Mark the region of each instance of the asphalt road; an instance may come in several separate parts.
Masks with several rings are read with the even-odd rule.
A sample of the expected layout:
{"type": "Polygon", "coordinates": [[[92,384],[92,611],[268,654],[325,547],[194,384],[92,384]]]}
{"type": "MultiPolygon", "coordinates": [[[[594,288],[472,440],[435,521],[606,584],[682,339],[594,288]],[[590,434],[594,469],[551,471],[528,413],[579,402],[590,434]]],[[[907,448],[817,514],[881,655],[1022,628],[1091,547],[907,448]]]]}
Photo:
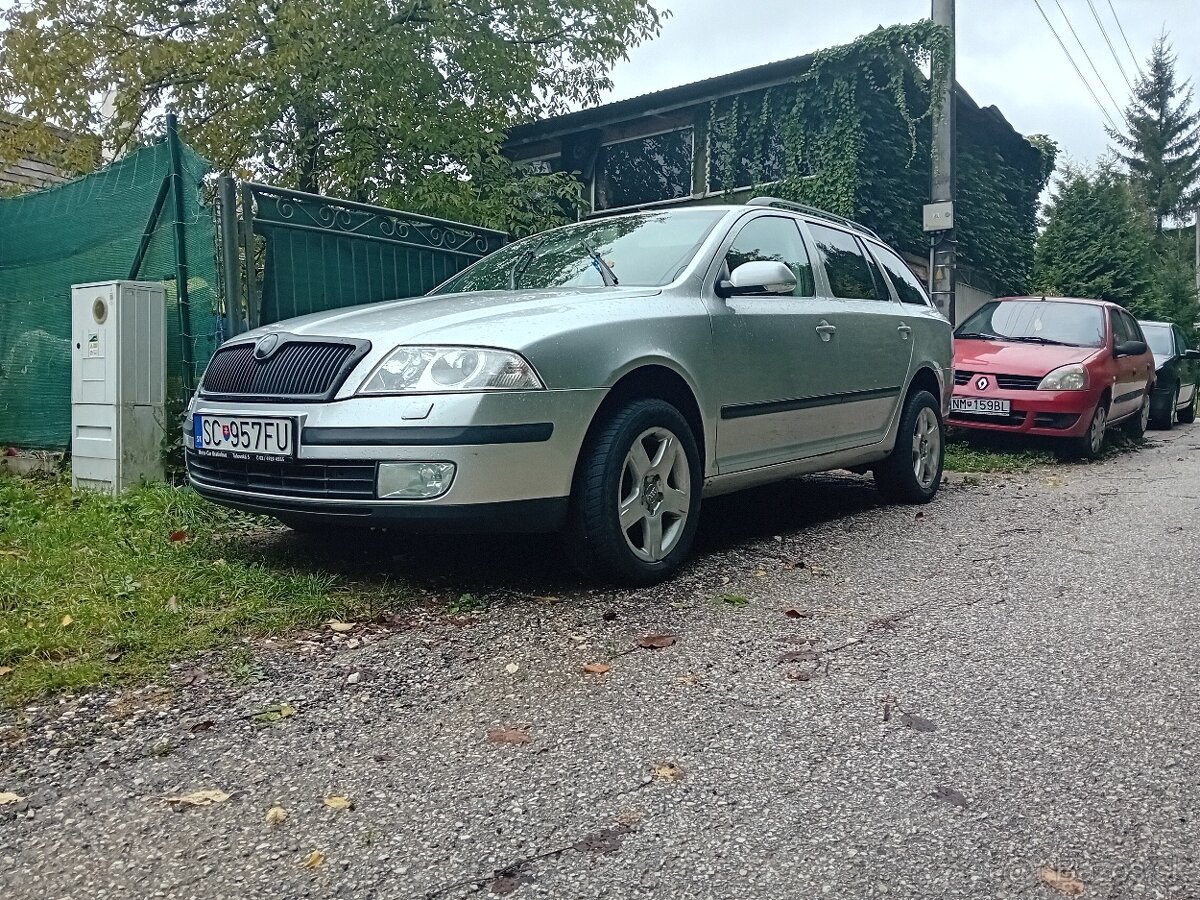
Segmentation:
{"type": "Polygon", "coordinates": [[[27,719],[24,742],[0,747],[0,788],[28,798],[0,808],[0,898],[443,898],[509,893],[516,898],[843,898],[1200,898],[1200,615],[1195,599],[1200,576],[1200,428],[1189,428],[1115,460],[953,482],[925,509],[880,507],[867,478],[827,476],[708,504],[698,563],[671,586],[630,594],[583,592],[546,541],[352,542],[293,548],[313,565],[369,578],[412,577],[435,597],[467,590],[487,608],[455,619],[428,606],[341,634],[322,632],[260,648],[234,682],[211,659],[187,664],[157,687],[57,701],[0,719],[27,719]],[[178,809],[163,797],[217,789],[231,796],[216,805],[178,809]],[[641,650],[639,638],[669,633],[672,646],[641,650]],[[279,721],[256,721],[254,713],[287,703],[279,721]],[[273,806],[288,812],[280,825],[264,821],[273,806]],[[605,675],[582,671],[594,661],[611,666],[605,675]],[[329,808],[326,797],[345,797],[351,808],[329,808]]]}

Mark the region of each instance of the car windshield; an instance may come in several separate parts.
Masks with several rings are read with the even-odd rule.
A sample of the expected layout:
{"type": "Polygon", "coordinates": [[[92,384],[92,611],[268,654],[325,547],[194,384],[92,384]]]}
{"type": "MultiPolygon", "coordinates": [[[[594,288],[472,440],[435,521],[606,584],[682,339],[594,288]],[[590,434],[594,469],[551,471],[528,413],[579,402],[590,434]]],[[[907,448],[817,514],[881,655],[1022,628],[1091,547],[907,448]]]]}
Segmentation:
{"type": "Polygon", "coordinates": [[[575,225],[527,238],[492,254],[439,286],[432,294],[476,291],[544,288],[622,286],[662,286],[671,283],[691,261],[697,249],[724,214],[722,210],[698,209],[643,213],[575,225]]]}
{"type": "Polygon", "coordinates": [[[1151,350],[1155,356],[1168,357],[1174,355],[1173,336],[1170,326],[1158,325],[1142,323],[1142,329],[1151,350]]]}
{"type": "Polygon", "coordinates": [[[1103,307],[1088,304],[1048,300],[1010,300],[988,302],[961,324],[954,334],[957,338],[1102,348],[1106,342],[1103,307]]]}

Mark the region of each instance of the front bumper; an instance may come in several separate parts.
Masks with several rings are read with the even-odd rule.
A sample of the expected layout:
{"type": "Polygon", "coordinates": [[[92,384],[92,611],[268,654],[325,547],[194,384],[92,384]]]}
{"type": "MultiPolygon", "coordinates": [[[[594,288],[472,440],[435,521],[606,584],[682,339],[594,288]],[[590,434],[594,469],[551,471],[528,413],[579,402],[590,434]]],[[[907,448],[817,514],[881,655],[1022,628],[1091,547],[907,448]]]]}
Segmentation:
{"type": "Polygon", "coordinates": [[[1011,390],[992,389],[982,392],[967,386],[955,386],[953,397],[967,397],[1010,401],[1010,416],[985,416],[951,412],[947,420],[952,426],[977,430],[1054,437],[1080,437],[1087,431],[1100,394],[1094,390],[1064,391],[1011,390]]]}
{"type": "Polygon", "coordinates": [[[187,453],[189,481],[200,494],[224,505],[293,521],[402,525],[419,530],[491,531],[552,531],[562,526],[580,447],[606,389],[569,391],[538,391],[404,397],[357,397],[325,403],[228,403],[196,398],[189,414],[289,417],[295,421],[298,438],[295,460],[286,462],[234,461],[187,453]],[[450,488],[438,498],[417,500],[378,499],[374,486],[379,462],[452,462],[456,468],[450,488]]]}

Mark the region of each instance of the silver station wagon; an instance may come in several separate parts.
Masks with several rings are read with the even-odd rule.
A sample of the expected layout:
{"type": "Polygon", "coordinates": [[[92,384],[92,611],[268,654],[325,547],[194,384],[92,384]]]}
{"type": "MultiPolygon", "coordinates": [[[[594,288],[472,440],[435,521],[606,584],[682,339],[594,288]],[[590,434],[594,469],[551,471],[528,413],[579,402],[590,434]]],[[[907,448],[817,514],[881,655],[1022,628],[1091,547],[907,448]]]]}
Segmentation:
{"type": "Polygon", "coordinates": [[[563,532],[571,557],[589,577],[645,585],[670,576],[685,561],[693,541],[703,498],[823,470],[871,471],[883,495],[898,502],[927,503],[940,487],[943,457],[943,417],[953,384],[951,329],[900,257],[860,225],[808,208],[763,197],[741,206],[709,206],[639,212],[567,226],[513,243],[453,277],[429,295],[296,318],[239,336],[217,351],[189,408],[188,471],[194,489],[217,503],[274,516],[301,531],[374,525],[414,530],[563,532]]]}

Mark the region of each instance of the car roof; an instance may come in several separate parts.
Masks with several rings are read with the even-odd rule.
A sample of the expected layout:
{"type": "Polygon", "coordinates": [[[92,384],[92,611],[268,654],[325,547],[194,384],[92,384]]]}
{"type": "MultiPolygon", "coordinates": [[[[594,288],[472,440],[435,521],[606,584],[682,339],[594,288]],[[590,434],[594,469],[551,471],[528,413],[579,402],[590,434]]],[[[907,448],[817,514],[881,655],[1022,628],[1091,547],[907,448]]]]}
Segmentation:
{"type": "Polygon", "coordinates": [[[1123,309],[1120,305],[1106,300],[1090,298],[1062,297],[1047,295],[1026,295],[997,298],[997,302],[1016,301],[1061,302],[1102,307],[1123,309]]]}
{"type": "Polygon", "coordinates": [[[1163,321],[1151,320],[1139,320],[1139,325],[1150,326],[1158,326],[1170,328],[1173,327],[1175,323],[1163,321]]]}

